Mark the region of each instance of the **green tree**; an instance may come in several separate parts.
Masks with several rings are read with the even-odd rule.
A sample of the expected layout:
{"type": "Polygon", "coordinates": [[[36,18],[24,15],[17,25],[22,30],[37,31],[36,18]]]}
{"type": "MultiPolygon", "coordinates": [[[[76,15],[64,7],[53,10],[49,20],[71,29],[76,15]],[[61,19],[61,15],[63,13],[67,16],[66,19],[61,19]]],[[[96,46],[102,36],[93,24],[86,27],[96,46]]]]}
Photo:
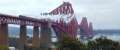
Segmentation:
{"type": "Polygon", "coordinates": [[[84,44],[80,43],[81,42],[76,39],[73,39],[67,36],[64,36],[63,41],[62,39],[59,43],[59,46],[60,50],[85,50],[86,46],[84,44]]]}
{"type": "Polygon", "coordinates": [[[95,40],[91,41],[88,42],[88,46],[89,50],[119,50],[120,48],[120,44],[117,42],[106,38],[106,37],[102,37],[95,40]]]}

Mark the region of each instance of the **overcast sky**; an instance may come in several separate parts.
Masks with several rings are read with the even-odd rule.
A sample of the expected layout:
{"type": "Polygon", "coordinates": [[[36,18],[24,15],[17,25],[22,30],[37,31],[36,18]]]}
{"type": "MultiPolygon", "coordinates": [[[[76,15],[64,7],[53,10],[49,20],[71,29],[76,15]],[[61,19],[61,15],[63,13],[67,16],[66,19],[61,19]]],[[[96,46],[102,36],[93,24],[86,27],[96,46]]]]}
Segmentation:
{"type": "MultiPolygon", "coordinates": [[[[79,23],[81,22],[81,18],[86,16],[88,19],[88,21],[93,23],[94,30],[95,29],[120,29],[120,9],[119,11],[120,7],[120,0],[66,0],[69,1],[72,5],[74,10],[78,21],[79,23]]],[[[58,6],[63,3],[63,0],[0,0],[0,13],[8,14],[13,15],[21,15],[19,14],[25,15],[39,17],[40,19],[40,13],[44,12],[48,12],[52,10],[58,6]]]]}

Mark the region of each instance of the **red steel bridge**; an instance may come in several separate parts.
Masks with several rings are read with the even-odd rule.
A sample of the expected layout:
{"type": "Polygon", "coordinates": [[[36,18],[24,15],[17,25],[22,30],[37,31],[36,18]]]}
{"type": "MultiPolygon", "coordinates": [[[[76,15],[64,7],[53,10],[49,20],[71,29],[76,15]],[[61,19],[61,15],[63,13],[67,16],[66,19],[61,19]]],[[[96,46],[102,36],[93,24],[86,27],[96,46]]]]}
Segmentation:
{"type": "Polygon", "coordinates": [[[54,21],[46,19],[39,19],[28,17],[23,15],[15,16],[3,14],[0,14],[0,49],[3,50],[8,50],[8,39],[9,41],[8,36],[8,24],[11,24],[20,25],[20,34],[19,43],[19,47],[18,45],[19,50],[25,50],[24,48],[27,44],[26,36],[27,32],[26,29],[28,28],[25,26],[33,26],[33,31],[32,46],[33,50],[35,49],[33,48],[42,47],[43,49],[44,50],[48,50],[49,46],[50,48],[51,40],[51,33],[52,33],[50,28],[54,28],[53,29],[55,32],[57,36],[58,40],[62,39],[62,38],[64,34],[67,35],[72,38],[75,39],[77,35],[77,31],[79,27],[78,23],[75,17],[71,15],[75,15],[74,14],[74,11],[71,4],[69,2],[65,2],[57,8],[52,11],[48,13],[44,13],[41,15],[55,15],[62,14],[66,15],[70,14],[70,16],[71,14],[70,18],[72,17],[71,21],[67,23],[65,23],[65,22],[61,20],[58,22],[59,21],[54,21]],[[39,31],[39,28],[41,28],[41,31],[39,31]],[[40,33],[40,37],[39,39],[39,35],[40,33]]]}

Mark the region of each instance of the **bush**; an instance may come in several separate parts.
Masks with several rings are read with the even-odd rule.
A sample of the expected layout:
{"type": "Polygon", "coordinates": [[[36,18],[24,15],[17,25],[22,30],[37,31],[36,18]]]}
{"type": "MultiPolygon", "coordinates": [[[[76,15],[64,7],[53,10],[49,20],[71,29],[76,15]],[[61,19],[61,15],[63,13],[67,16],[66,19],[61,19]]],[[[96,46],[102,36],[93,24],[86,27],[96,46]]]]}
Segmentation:
{"type": "Polygon", "coordinates": [[[80,43],[81,42],[76,39],[73,39],[69,37],[66,36],[63,38],[64,39],[59,42],[59,46],[60,50],[84,50],[82,49],[86,50],[84,49],[86,48],[84,44],[80,43]]]}

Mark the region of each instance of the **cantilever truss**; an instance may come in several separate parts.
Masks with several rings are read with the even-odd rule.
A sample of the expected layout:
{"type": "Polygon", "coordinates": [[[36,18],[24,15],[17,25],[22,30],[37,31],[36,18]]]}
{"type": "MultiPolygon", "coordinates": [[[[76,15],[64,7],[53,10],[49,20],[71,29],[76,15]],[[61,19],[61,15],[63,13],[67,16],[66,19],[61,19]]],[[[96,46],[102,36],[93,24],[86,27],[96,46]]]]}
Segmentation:
{"type": "Polygon", "coordinates": [[[65,14],[74,14],[74,11],[71,4],[68,2],[64,2],[64,3],[55,9],[51,11],[48,13],[44,13],[41,15],[52,15],[65,14]]]}
{"type": "Polygon", "coordinates": [[[60,21],[56,21],[56,23],[60,23],[56,25],[56,27],[53,27],[56,33],[56,35],[57,35],[58,39],[60,38],[61,39],[65,33],[67,36],[70,36],[71,38],[76,38],[76,35],[77,35],[78,24],[76,18],[74,17],[74,11],[72,7],[71,3],[68,2],[65,2],[56,8],[48,13],[44,13],[42,15],[60,15],[60,17],[61,17],[61,14],[63,18],[60,18],[60,21]],[[66,18],[67,20],[65,21],[61,19],[65,19],[66,18]],[[70,21],[66,23],[66,21],[70,21]],[[67,16],[67,17],[66,17],[67,16]],[[65,17],[65,18],[64,17],[65,17]],[[59,28],[59,29],[58,29],[59,28]]]}

